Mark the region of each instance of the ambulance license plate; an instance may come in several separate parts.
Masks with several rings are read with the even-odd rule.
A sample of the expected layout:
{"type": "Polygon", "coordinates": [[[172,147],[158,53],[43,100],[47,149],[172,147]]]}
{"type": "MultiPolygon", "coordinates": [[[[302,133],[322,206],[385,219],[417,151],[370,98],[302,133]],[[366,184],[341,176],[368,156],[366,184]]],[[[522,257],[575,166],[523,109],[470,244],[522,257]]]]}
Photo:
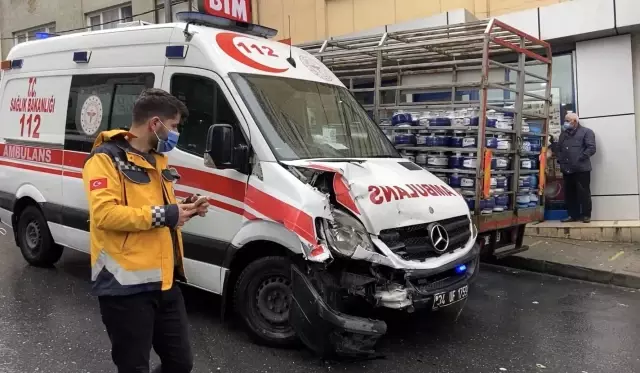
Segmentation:
{"type": "Polygon", "coordinates": [[[433,310],[445,307],[467,298],[468,294],[468,284],[460,288],[445,292],[438,293],[434,295],[433,310]]]}

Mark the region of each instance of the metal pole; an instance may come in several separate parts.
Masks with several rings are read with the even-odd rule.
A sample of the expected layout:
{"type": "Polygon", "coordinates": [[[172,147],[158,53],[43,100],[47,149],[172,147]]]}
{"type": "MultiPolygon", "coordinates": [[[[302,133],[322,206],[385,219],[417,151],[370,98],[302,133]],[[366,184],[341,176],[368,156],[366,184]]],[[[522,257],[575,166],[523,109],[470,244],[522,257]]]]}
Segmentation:
{"type": "MultiPolygon", "coordinates": [[[[512,205],[517,216],[518,213],[517,202],[517,195],[520,190],[519,183],[521,160],[522,128],[522,123],[524,118],[523,113],[524,93],[526,89],[525,82],[526,78],[526,74],[525,70],[526,66],[526,57],[525,53],[519,52],[518,55],[517,92],[514,107],[516,113],[514,117],[514,127],[516,134],[516,151],[514,157],[515,168],[514,169],[514,174],[511,185],[513,190],[512,201],[512,205]]],[[[525,38],[521,36],[520,48],[524,49],[526,44],[525,38]]]]}
{"type": "MultiPolygon", "coordinates": [[[[485,132],[487,119],[488,84],[490,57],[490,39],[491,27],[487,27],[487,30],[484,36],[482,66],[482,73],[480,89],[480,99],[479,122],[477,138],[477,146],[476,173],[475,198],[474,215],[480,217],[480,201],[482,198],[482,187],[485,172],[491,172],[490,167],[486,170],[484,167],[485,150],[486,146],[485,132]]],[[[480,219],[478,218],[478,229],[480,229],[480,219]]]]}
{"type": "Polygon", "coordinates": [[[164,0],[165,19],[165,23],[172,23],[172,0],[164,0]]]}
{"type": "Polygon", "coordinates": [[[377,52],[377,61],[375,74],[374,87],[374,120],[376,124],[380,124],[380,109],[381,99],[380,95],[381,79],[382,57],[382,53],[379,49],[377,52]]]}

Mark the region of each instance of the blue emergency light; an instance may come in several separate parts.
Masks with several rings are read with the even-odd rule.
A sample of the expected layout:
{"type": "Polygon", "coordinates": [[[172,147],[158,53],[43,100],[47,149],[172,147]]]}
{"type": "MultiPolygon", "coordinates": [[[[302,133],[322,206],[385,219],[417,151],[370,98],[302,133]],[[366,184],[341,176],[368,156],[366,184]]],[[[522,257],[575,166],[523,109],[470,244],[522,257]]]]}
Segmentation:
{"type": "Polygon", "coordinates": [[[36,32],[35,35],[35,39],[46,39],[50,37],[51,36],[56,36],[47,32],[36,32]]]}
{"type": "Polygon", "coordinates": [[[22,68],[23,64],[23,60],[21,59],[11,60],[11,69],[18,69],[22,68]]]}
{"type": "Polygon", "coordinates": [[[458,274],[462,274],[466,272],[467,268],[468,267],[464,264],[462,264],[455,267],[455,273],[458,274]]]}
{"type": "Polygon", "coordinates": [[[87,51],[77,51],[79,52],[74,52],[73,59],[74,62],[79,63],[88,63],[90,59],[91,55],[91,52],[87,51]]]}
{"type": "Polygon", "coordinates": [[[188,50],[188,46],[182,45],[174,45],[172,46],[168,46],[167,45],[165,54],[166,58],[171,59],[182,59],[186,58],[187,50],[188,50]]]}

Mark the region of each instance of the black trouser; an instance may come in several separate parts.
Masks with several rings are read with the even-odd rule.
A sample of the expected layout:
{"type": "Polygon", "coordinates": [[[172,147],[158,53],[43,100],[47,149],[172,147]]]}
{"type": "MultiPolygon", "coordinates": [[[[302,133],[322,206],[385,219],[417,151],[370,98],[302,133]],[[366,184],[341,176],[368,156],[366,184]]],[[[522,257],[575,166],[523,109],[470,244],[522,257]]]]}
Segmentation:
{"type": "Polygon", "coordinates": [[[112,358],[117,368],[119,373],[149,373],[150,351],[152,347],[161,359],[161,373],[188,373],[192,370],[193,359],[188,337],[188,324],[186,311],[182,294],[179,286],[175,283],[171,290],[147,292],[126,296],[100,296],[99,300],[102,319],[106,327],[112,346],[112,358]]]}
{"type": "Polygon", "coordinates": [[[575,173],[563,173],[565,193],[565,203],[570,217],[577,220],[583,217],[590,218],[592,208],[590,188],[590,172],[579,172],[575,173]]]}

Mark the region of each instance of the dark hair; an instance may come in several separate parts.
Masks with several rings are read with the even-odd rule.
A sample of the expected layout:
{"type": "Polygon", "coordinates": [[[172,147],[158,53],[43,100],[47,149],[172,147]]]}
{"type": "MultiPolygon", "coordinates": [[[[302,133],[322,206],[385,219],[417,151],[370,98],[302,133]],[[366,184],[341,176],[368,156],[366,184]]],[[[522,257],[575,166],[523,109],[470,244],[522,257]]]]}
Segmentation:
{"type": "Polygon", "coordinates": [[[158,116],[163,120],[173,118],[180,114],[183,121],[189,114],[188,109],[184,103],[164,90],[155,88],[151,88],[143,91],[134,103],[133,112],[133,124],[142,124],[154,116],[158,116]]]}

